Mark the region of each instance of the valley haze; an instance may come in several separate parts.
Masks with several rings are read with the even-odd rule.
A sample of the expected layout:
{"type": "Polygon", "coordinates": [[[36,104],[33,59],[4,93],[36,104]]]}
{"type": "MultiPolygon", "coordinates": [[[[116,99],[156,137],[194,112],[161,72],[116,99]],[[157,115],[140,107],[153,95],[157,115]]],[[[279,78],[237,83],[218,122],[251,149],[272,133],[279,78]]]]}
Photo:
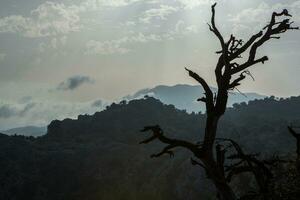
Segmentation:
{"type": "MultiPolygon", "coordinates": [[[[53,120],[58,119],[71,118],[75,119],[78,115],[83,114],[92,114],[98,111],[105,109],[105,107],[111,104],[113,102],[106,102],[103,100],[96,100],[90,102],[83,106],[84,109],[80,109],[70,112],[74,107],[66,107],[70,109],[63,109],[59,112],[52,108],[50,103],[48,110],[45,102],[43,106],[37,105],[37,109],[40,108],[46,110],[33,110],[33,112],[29,112],[21,118],[28,117],[30,121],[26,122],[22,128],[15,125],[18,123],[18,118],[15,118],[15,121],[12,121],[12,127],[6,130],[0,127],[3,131],[1,132],[10,135],[15,134],[20,135],[31,136],[40,136],[46,133],[46,126],[53,120]],[[34,116],[37,111],[39,114],[39,120],[44,119],[44,123],[37,126],[35,125],[34,116]],[[53,118],[49,118],[50,115],[53,118]]],[[[131,95],[128,95],[116,101],[117,102],[124,100],[131,101],[129,100],[145,98],[143,96],[151,96],[158,99],[165,104],[170,104],[181,110],[185,110],[189,113],[193,112],[197,113],[200,112],[205,113],[205,108],[203,103],[197,101],[201,96],[204,92],[202,88],[198,86],[182,84],[171,86],[160,85],[153,88],[142,89],[131,95]]],[[[228,105],[230,107],[235,103],[247,102],[256,99],[262,99],[266,97],[266,96],[255,93],[240,93],[234,91],[230,93],[228,105]]],[[[38,104],[34,101],[28,104],[38,104]]],[[[58,107],[59,109],[63,106],[63,104],[58,107]]],[[[217,89],[212,88],[213,92],[217,89]]]]}

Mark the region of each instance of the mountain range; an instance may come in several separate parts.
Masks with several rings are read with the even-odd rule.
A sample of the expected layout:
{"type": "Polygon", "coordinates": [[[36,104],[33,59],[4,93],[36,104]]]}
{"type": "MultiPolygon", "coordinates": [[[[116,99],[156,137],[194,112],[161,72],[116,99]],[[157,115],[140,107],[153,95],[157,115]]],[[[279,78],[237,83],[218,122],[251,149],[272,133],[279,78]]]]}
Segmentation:
{"type": "Polygon", "coordinates": [[[41,136],[46,134],[47,130],[47,128],[45,127],[30,126],[27,126],[23,127],[19,127],[6,130],[0,132],[4,133],[2,134],[13,135],[18,135],[31,136],[36,137],[41,136]]]}
{"type": "MultiPolygon", "coordinates": [[[[145,96],[151,96],[159,100],[165,104],[170,104],[174,105],[178,109],[185,110],[189,113],[194,112],[205,112],[205,107],[203,103],[197,102],[197,100],[204,92],[202,88],[198,86],[180,84],[178,85],[170,86],[160,85],[153,88],[143,89],[131,95],[126,96],[121,99],[126,100],[131,100],[143,98],[145,96]]],[[[12,134],[20,135],[37,137],[46,134],[46,127],[26,126],[24,127],[19,127],[7,130],[1,132],[8,135],[14,135],[12,134]]],[[[262,99],[266,97],[266,96],[255,93],[245,93],[231,92],[229,97],[228,104],[229,107],[236,103],[247,102],[256,99],[262,99]]],[[[212,91],[216,92],[216,88],[211,87],[212,91]]]]}
{"type": "MultiPolygon", "coordinates": [[[[160,85],[153,88],[143,89],[139,91],[132,95],[129,95],[123,98],[130,100],[141,98],[145,96],[151,96],[158,99],[162,102],[166,104],[170,104],[174,105],[177,109],[185,110],[190,113],[193,112],[205,112],[205,105],[202,103],[196,100],[204,96],[204,91],[202,87],[198,85],[194,85],[178,84],[179,85],[170,86],[160,85]]],[[[232,105],[236,103],[247,102],[256,99],[262,99],[266,97],[266,96],[255,93],[248,93],[230,92],[228,102],[228,107],[232,107],[232,105]]],[[[217,92],[217,89],[211,86],[211,90],[215,93],[217,92]]]]}

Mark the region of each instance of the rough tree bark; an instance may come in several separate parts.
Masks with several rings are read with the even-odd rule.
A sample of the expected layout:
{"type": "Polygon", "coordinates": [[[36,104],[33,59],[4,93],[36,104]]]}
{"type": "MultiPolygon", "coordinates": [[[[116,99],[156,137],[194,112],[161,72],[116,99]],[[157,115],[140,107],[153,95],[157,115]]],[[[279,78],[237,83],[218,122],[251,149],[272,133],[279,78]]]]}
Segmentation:
{"type": "Polygon", "coordinates": [[[196,159],[191,158],[192,164],[199,165],[204,168],[208,176],[214,184],[218,193],[217,195],[220,200],[236,200],[237,197],[230,186],[226,178],[226,174],[224,170],[224,163],[225,151],[219,146],[215,144],[218,124],[219,120],[225,112],[228,98],[228,92],[234,89],[241,84],[241,81],[245,79],[247,75],[251,75],[247,68],[259,63],[264,64],[268,59],[267,55],[256,59],[256,54],[259,47],[269,40],[274,39],[279,39],[279,35],[289,30],[298,29],[298,27],[292,27],[292,23],[289,19],[291,16],[285,8],[281,13],[273,12],[269,23],[259,32],[251,37],[246,43],[232,35],[226,41],[215,24],[215,3],[211,8],[212,12],[211,23],[208,24],[209,28],[215,35],[219,41],[222,49],[216,53],[220,55],[215,68],[215,75],[218,88],[217,94],[214,94],[205,80],[196,73],[189,69],[185,68],[190,76],[198,82],[203,88],[205,92],[203,97],[197,100],[205,103],[207,116],[203,142],[201,145],[191,142],[169,138],[165,136],[163,131],[158,125],[145,127],[142,131],[149,131],[153,134],[150,138],[140,142],[146,144],[154,140],[158,140],[168,145],[158,154],[154,154],[150,157],[158,157],[166,153],[173,157],[172,149],[178,147],[182,147],[191,151],[196,159]],[[246,61],[237,61],[245,52],[249,52],[246,61]],[[281,16],[285,19],[280,20],[281,16]]]}

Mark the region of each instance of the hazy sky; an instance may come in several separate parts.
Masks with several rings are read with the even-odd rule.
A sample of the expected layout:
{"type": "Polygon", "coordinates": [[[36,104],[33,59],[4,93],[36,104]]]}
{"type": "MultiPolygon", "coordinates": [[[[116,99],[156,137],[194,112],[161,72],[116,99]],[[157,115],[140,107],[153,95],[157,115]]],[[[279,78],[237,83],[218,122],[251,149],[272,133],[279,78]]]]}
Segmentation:
{"type": "MultiPolygon", "coordinates": [[[[217,56],[213,53],[220,48],[218,42],[209,30],[206,24],[210,19],[210,7],[213,1],[207,0],[56,0],[51,1],[37,0],[0,0],[0,7],[0,124],[0,130],[21,125],[44,125],[54,118],[73,117],[80,113],[91,113],[99,109],[105,102],[113,100],[147,87],[152,87],[160,84],[171,85],[182,83],[195,84],[184,71],[184,67],[188,66],[206,78],[210,85],[215,86],[213,73],[217,56]]],[[[250,70],[255,77],[255,83],[250,79],[246,80],[239,89],[245,92],[251,91],[268,95],[287,96],[300,94],[299,66],[300,56],[300,31],[295,31],[283,35],[282,39],[271,41],[260,50],[259,54],[268,55],[270,59],[265,65],[258,65],[250,70]]],[[[218,0],[217,12],[216,16],[218,27],[226,38],[233,33],[245,40],[264,26],[269,19],[272,12],[287,8],[293,16],[296,25],[300,25],[300,1],[286,0],[267,0],[263,1],[253,0],[218,0]]]]}

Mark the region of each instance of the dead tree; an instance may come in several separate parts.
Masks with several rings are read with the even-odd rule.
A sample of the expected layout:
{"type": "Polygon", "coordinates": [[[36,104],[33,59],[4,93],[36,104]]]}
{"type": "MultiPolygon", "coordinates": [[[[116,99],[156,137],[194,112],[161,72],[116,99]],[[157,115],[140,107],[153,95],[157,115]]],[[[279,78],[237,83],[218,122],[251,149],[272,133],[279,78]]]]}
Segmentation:
{"type": "Polygon", "coordinates": [[[205,80],[195,72],[187,68],[186,69],[190,77],[196,80],[203,88],[205,92],[203,97],[199,98],[206,106],[206,126],[203,141],[201,145],[191,142],[169,138],[165,136],[163,131],[158,125],[145,127],[142,131],[152,131],[152,136],[141,143],[148,143],[154,140],[159,140],[167,145],[162,151],[157,154],[152,155],[152,157],[158,157],[165,154],[173,155],[172,149],[178,147],[182,147],[191,151],[198,161],[194,160],[193,164],[198,164],[204,167],[208,176],[214,184],[218,192],[219,199],[224,200],[235,200],[237,198],[230,186],[227,182],[222,165],[223,157],[222,149],[219,149],[217,154],[215,154],[215,143],[218,124],[219,120],[225,112],[227,104],[228,96],[229,91],[234,89],[239,86],[249,73],[248,68],[252,66],[260,63],[264,64],[268,60],[267,56],[257,58],[256,55],[258,49],[269,40],[274,39],[279,39],[281,34],[289,30],[298,29],[298,27],[293,27],[292,23],[289,19],[291,16],[285,8],[281,13],[273,12],[270,20],[266,26],[259,32],[251,36],[249,40],[245,42],[232,35],[226,41],[218,29],[215,23],[215,10],[216,4],[211,7],[212,11],[211,24],[208,24],[210,31],[214,33],[220,43],[221,50],[216,52],[219,56],[215,69],[215,74],[218,90],[216,94],[214,94],[205,80]],[[238,60],[247,52],[246,61],[238,60]]]}

